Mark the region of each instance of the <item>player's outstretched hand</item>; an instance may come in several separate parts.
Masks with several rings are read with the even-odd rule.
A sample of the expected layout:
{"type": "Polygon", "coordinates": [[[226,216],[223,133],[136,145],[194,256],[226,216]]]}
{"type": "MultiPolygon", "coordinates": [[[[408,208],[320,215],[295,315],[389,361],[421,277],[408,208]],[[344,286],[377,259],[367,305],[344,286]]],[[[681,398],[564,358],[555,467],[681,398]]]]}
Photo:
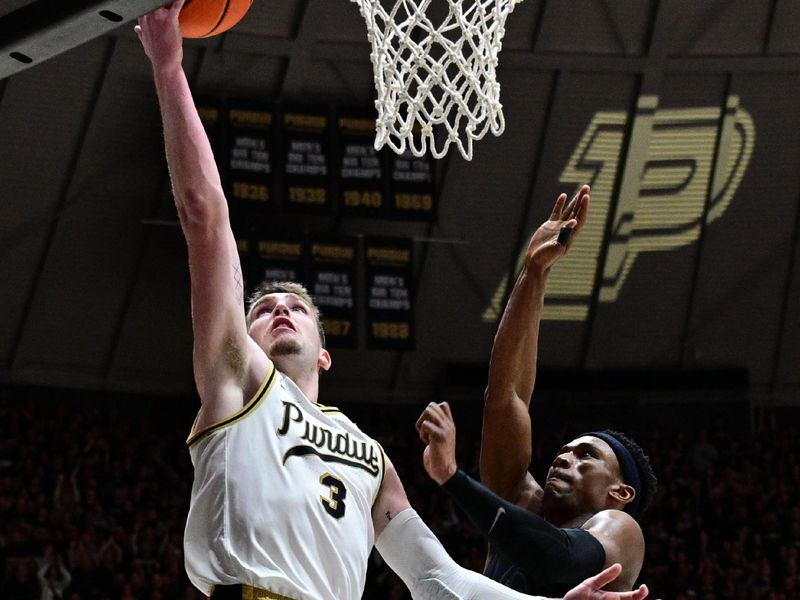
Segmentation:
{"type": "Polygon", "coordinates": [[[450,408],[447,402],[437,403],[431,402],[416,422],[416,426],[420,439],[427,445],[423,454],[423,460],[424,466],[430,477],[440,485],[452,477],[457,472],[456,451],[456,429],[450,408]]]}
{"type": "Polygon", "coordinates": [[[616,563],[598,574],[585,580],[580,584],[571,590],[564,596],[564,600],[643,600],[649,593],[646,585],[642,585],[636,590],[625,592],[604,591],[600,589],[618,577],[622,570],[621,564],[616,563]]]}
{"type": "Polygon", "coordinates": [[[584,185],[568,203],[566,194],[561,194],[557,199],[549,219],[535,231],[529,243],[525,259],[528,266],[537,268],[544,272],[550,269],[566,252],[572,245],[586,221],[590,202],[590,189],[589,185],[584,185]]]}
{"type": "Polygon", "coordinates": [[[178,0],[166,7],[157,9],[139,18],[138,23],[134,29],[142,44],[146,54],[155,68],[162,68],[181,65],[183,55],[183,40],[178,21],[178,17],[185,0],[178,0]]]}

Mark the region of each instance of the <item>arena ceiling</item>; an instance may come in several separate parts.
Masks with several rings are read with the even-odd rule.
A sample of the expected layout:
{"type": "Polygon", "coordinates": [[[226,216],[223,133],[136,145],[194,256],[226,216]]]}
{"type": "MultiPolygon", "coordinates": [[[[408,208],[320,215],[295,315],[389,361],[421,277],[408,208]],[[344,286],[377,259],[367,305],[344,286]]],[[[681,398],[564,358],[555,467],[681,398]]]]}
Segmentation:
{"type": "MultiPolygon", "coordinates": [[[[616,370],[680,372],[733,367],[747,370],[751,391],[765,402],[800,402],[800,37],[800,5],[794,0],[524,0],[509,18],[499,74],[507,126],[503,136],[477,142],[472,163],[454,155],[437,163],[438,219],[434,224],[364,219],[316,219],[307,226],[314,230],[405,237],[413,240],[416,350],[402,351],[338,350],[324,383],[327,402],[429,399],[455,393],[460,375],[481,381],[504,292],[503,282],[530,232],[546,217],[557,194],[591,182],[594,192],[590,224],[570,259],[554,270],[541,341],[540,364],[568,373],[616,370]]],[[[151,0],[58,2],[7,0],[0,7],[0,295],[0,380],[9,383],[186,395],[193,391],[186,251],[172,205],[150,68],[132,30],[132,19],[157,3],[151,0]]],[[[371,107],[375,93],[364,24],[356,5],[346,0],[256,0],[245,19],[226,35],[186,44],[184,66],[196,94],[210,97],[371,107]]]]}

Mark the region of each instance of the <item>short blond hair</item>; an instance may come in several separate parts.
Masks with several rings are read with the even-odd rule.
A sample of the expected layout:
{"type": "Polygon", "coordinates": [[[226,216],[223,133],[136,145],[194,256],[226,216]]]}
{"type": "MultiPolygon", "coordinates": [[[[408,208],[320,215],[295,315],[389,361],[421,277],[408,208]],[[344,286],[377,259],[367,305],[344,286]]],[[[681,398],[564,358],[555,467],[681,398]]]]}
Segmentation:
{"type": "Polygon", "coordinates": [[[247,322],[249,327],[251,319],[252,311],[256,304],[263,298],[268,295],[276,293],[282,293],[293,294],[299,298],[310,307],[315,318],[318,330],[321,345],[324,349],[326,342],[325,335],[320,312],[307,288],[301,284],[289,281],[265,281],[260,284],[249,297],[247,301],[247,322]]]}

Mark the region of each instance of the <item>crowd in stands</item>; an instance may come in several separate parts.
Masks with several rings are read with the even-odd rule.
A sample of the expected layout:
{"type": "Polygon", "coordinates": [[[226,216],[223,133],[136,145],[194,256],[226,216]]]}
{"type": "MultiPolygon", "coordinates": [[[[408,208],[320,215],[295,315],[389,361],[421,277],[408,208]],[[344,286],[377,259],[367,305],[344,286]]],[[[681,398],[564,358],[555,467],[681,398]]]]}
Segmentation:
{"type": "MultiPolygon", "coordinates": [[[[186,410],[160,410],[154,400],[149,407],[112,401],[70,402],[38,397],[34,401],[18,390],[0,390],[0,599],[29,600],[154,600],[203,598],[190,584],[183,570],[182,539],[192,477],[185,441],[194,408],[187,404],[186,410]]],[[[659,495],[642,525],[648,547],[641,579],[651,587],[651,597],[667,600],[800,599],[800,503],[796,502],[800,484],[800,437],[793,426],[752,436],[744,425],[740,431],[719,430],[684,432],[628,430],[649,453],[660,482],[659,495]]],[[[459,563],[480,572],[484,564],[485,544],[475,530],[426,476],[413,423],[422,407],[381,407],[380,412],[360,406],[344,409],[365,430],[381,442],[393,460],[412,503],[459,563]]],[[[481,404],[465,404],[458,409],[460,466],[476,475],[481,404]]],[[[400,599],[409,597],[399,579],[389,572],[376,552],[372,555],[364,599],[400,599]]],[[[558,424],[537,436],[532,472],[542,475],[560,444],[581,431],[558,424]]]]}

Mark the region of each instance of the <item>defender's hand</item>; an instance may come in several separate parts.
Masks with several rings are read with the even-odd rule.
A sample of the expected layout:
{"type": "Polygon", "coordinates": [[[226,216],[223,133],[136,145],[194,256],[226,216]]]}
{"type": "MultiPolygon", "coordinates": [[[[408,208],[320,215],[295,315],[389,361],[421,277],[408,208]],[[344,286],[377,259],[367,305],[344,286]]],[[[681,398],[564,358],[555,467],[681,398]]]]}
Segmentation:
{"type": "Polygon", "coordinates": [[[622,570],[621,565],[617,563],[598,574],[585,580],[576,587],[571,590],[564,596],[564,600],[642,600],[647,597],[649,592],[646,585],[642,585],[636,590],[625,592],[619,592],[603,591],[600,589],[618,577],[622,570]]]}
{"type": "Polygon", "coordinates": [[[441,403],[430,403],[417,421],[416,426],[420,439],[427,445],[423,454],[424,467],[432,479],[441,485],[453,476],[457,470],[456,454],[455,450],[456,442],[456,431],[450,408],[447,402],[441,403]]]}
{"type": "Polygon", "coordinates": [[[180,65],[183,57],[183,40],[178,21],[178,17],[185,0],[177,0],[172,4],[166,7],[157,9],[139,18],[138,24],[134,29],[142,44],[146,54],[155,68],[166,68],[180,65]]]}
{"type": "Polygon", "coordinates": [[[584,185],[574,197],[567,203],[567,194],[561,194],[558,198],[548,221],[541,225],[534,233],[529,243],[525,258],[526,265],[544,272],[548,271],[567,251],[572,245],[586,221],[590,202],[590,189],[589,185],[584,185]],[[572,231],[562,233],[565,228],[572,231]]]}

